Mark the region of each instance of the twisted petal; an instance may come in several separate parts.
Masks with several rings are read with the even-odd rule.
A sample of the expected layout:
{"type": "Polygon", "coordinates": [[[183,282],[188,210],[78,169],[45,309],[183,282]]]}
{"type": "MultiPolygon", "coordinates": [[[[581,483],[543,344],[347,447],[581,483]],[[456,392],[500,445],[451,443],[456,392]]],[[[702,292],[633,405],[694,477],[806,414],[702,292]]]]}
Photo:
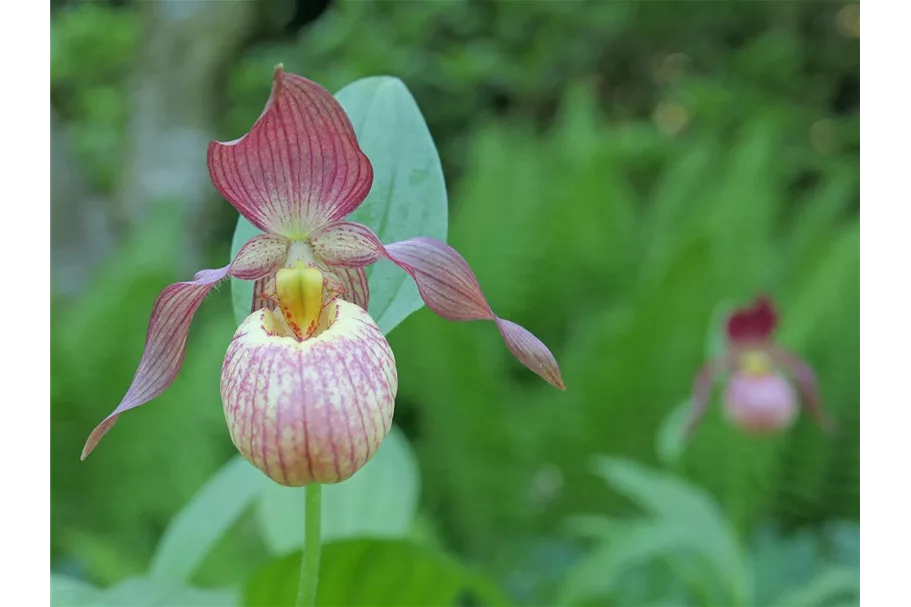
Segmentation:
{"type": "Polygon", "coordinates": [[[706,413],[709,403],[713,386],[718,377],[729,370],[733,364],[733,359],[727,354],[721,357],[706,362],[697,374],[694,380],[690,402],[690,413],[683,432],[685,437],[691,436],[693,432],[706,413]]]}
{"type": "Polygon", "coordinates": [[[83,460],[90,454],[104,435],[116,422],[121,413],[146,403],[161,394],[175,379],[182,365],[189,328],[196,310],[216,283],[229,275],[252,280],[270,273],[284,261],[281,251],[287,251],[287,243],[268,235],[260,235],[245,244],[230,265],[219,269],[202,270],[196,274],[193,281],[176,283],[167,287],[160,293],[153,306],[144,351],[132,383],[123,399],[113,412],[98,425],[89,436],[81,456],[83,460]]]}
{"type": "Polygon", "coordinates": [[[365,226],[351,222],[338,222],[321,230],[314,242],[314,250],[321,254],[326,264],[348,266],[371,262],[380,257],[387,258],[401,267],[415,280],[423,300],[435,313],[449,320],[461,321],[486,319],[495,321],[510,352],[521,362],[549,383],[562,390],[565,386],[556,361],[547,347],[537,338],[521,326],[496,316],[492,311],[470,267],[461,255],[448,245],[430,238],[420,237],[385,245],[365,226]],[[320,240],[332,245],[319,245],[320,240]]]}
{"type": "Polygon", "coordinates": [[[368,194],[373,180],[372,166],[358,144],[354,130],[347,115],[330,93],[317,84],[300,76],[287,73],[279,65],[274,72],[272,92],[263,113],[247,134],[232,142],[211,142],[208,152],[208,168],[213,183],[219,191],[241,214],[262,231],[300,238],[327,222],[343,218],[356,209],[368,194]]]}
{"type": "Polygon", "coordinates": [[[803,403],[808,412],[823,430],[831,434],[836,432],[838,428],[837,422],[826,413],[823,408],[815,375],[812,369],[796,355],[781,348],[771,347],[769,351],[773,361],[793,376],[801,395],[803,403]]]}
{"type": "Polygon", "coordinates": [[[349,478],[371,458],[390,429],[398,383],[394,357],[388,344],[371,317],[360,307],[337,299],[327,307],[328,328],[304,341],[282,336],[272,311],[262,309],[248,317],[238,329],[229,347],[222,370],[221,391],[227,423],[234,444],[247,459],[276,482],[289,486],[302,486],[312,482],[335,483],[349,478]]]}

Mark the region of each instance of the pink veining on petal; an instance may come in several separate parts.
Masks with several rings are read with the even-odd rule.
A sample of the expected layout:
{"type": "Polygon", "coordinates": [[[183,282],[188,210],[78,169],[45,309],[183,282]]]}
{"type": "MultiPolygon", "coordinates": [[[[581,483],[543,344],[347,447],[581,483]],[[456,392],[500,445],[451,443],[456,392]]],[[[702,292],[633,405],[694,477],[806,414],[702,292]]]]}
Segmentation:
{"type": "Polygon", "coordinates": [[[838,432],[838,425],[835,419],[828,415],[823,407],[815,374],[810,366],[796,355],[782,348],[770,347],[768,351],[773,361],[784,370],[792,375],[802,398],[802,402],[810,415],[825,432],[832,434],[838,432]]]}
{"type": "Polygon", "coordinates": [[[450,246],[430,238],[420,237],[389,244],[384,247],[388,258],[408,272],[415,281],[423,300],[436,313],[445,318],[458,321],[484,319],[495,321],[511,353],[527,367],[555,387],[564,391],[565,387],[557,362],[547,347],[537,338],[521,326],[496,316],[489,306],[477,280],[464,258],[450,246]]]}
{"type": "Polygon", "coordinates": [[[403,268],[416,282],[420,295],[429,308],[442,317],[453,321],[494,320],[511,353],[528,368],[559,389],[564,390],[565,386],[557,362],[547,347],[536,337],[519,325],[498,317],[493,313],[474,274],[465,259],[449,245],[430,238],[420,237],[383,245],[375,234],[365,226],[351,222],[340,222],[331,228],[333,233],[356,234],[355,238],[346,238],[345,247],[338,247],[345,251],[345,265],[357,259],[386,258],[403,268]]]}
{"type": "Polygon", "coordinates": [[[415,281],[425,303],[436,313],[446,319],[458,321],[486,319],[495,320],[495,316],[490,308],[475,276],[464,258],[451,247],[441,242],[425,237],[419,237],[389,244],[385,246],[388,258],[408,272],[415,281]]]}
{"type": "Polygon", "coordinates": [[[270,295],[274,296],[275,292],[275,274],[270,274],[254,282],[253,297],[250,312],[252,313],[264,308],[274,310],[278,307],[274,299],[267,297],[270,295]]]}
{"type": "Polygon", "coordinates": [[[368,308],[370,293],[368,280],[364,268],[355,268],[333,267],[331,270],[339,280],[345,289],[345,293],[342,297],[344,300],[355,304],[365,310],[369,309],[368,308]]]}
{"type": "Polygon", "coordinates": [[[266,475],[282,485],[301,486],[314,482],[335,483],[349,478],[371,458],[390,429],[398,383],[392,351],[374,322],[361,308],[344,301],[336,302],[334,323],[322,333],[302,342],[272,334],[265,309],[248,317],[239,328],[228,349],[222,371],[221,389],[226,419],[233,442],[241,453],[266,475]]]}
{"type": "Polygon", "coordinates": [[[153,305],[144,351],[131,385],[119,405],[90,433],[80,458],[85,460],[123,412],[147,403],[165,391],[178,375],[184,358],[188,333],[192,319],[203,300],[217,283],[229,275],[233,275],[236,266],[240,278],[255,279],[265,276],[283,263],[283,258],[275,252],[282,248],[272,237],[255,237],[243,247],[229,266],[223,268],[202,270],[196,274],[193,281],[176,283],[164,288],[153,305]]]}
{"type": "Polygon", "coordinates": [[[215,284],[227,275],[230,265],[218,270],[205,270],[198,273],[195,280],[170,285],[161,292],[153,307],[145,349],[131,385],[121,402],[110,415],[97,426],[88,438],[81,456],[83,460],[89,455],[101,439],[116,422],[120,414],[148,402],[165,391],[176,377],[182,365],[190,323],[198,307],[215,284]]]}
{"type": "Polygon", "coordinates": [[[537,337],[521,326],[510,321],[494,317],[504,341],[512,354],[527,367],[539,375],[549,383],[563,390],[565,386],[562,379],[557,362],[547,347],[537,337]]]}
{"type": "Polygon", "coordinates": [[[231,266],[231,275],[242,280],[255,280],[262,277],[263,268],[278,268],[286,261],[290,243],[287,239],[281,236],[269,234],[261,234],[251,239],[243,245],[231,266]]]}
{"type": "Polygon", "coordinates": [[[263,231],[299,238],[329,222],[343,218],[356,209],[368,194],[373,180],[372,165],[360,148],[350,120],[333,96],[321,86],[300,76],[287,73],[279,65],[275,70],[271,95],[263,113],[246,135],[232,142],[211,142],[208,152],[208,166],[212,182],[222,195],[251,223],[263,231]]]}
{"type": "Polygon", "coordinates": [[[359,268],[374,262],[380,257],[377,247],[378,240],[375,234],[367,227],[359,223],[344,221],[339,221],[325,225],[313,234],[311,238],[311,244],[315,253],[328,264],[339,267],[348,267],[359,268]]]}

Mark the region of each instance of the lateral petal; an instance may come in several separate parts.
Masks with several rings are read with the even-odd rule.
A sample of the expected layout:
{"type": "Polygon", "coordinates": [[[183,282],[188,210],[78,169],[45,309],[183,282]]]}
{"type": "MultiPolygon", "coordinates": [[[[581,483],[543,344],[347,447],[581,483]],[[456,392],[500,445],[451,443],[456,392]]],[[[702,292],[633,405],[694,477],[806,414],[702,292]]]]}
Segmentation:
{"type": "Polygon", "coordinates": [[[131,385],[119,405],[90,433],[80,459],[85,460],[123,412],[147,403],[165,391],[177,376],[184,360],[187,338],[191,322],[201,303],[216,284],[230,274],[246,280],[256,280],[271,273],[285,261],[280,253],[283,243],[274,236],[260,234],[243,246],[231,264],[219,269],[209,269],[198,272],[192,281],[175,283],[167,287],[160,293],[153,306],[143,354],[131,385]]]}
{"type": "Polygon", "coordinates": [[[352,222],[339,221],[327,226],[316,234],[313,242],[314,250],[330,268],[360,267],[372,263],[382,256],[403,268],[415,280],[420,294],[427,306],[441,317],[454,321],[485,320],[495,321],[510,352],[522,363],[558,389],[564,390],[565,386],[557,363],[551,352],[538,338],[516,323],[500,318],[493,313],[474,274],[465,259],[449,245],[430,238],[419,237],[384,245],[368,227],[352,222]]]}

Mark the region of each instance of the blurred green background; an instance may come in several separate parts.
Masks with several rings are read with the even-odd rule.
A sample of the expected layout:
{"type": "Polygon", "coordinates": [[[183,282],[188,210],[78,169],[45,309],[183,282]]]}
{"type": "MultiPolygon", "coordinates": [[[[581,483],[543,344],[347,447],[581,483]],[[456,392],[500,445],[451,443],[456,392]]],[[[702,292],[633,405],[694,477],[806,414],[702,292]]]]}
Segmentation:
{"type": "MultiPolygon", "coordinates": [[[[274,63],[335,90],[361,77],[384,74],[400,77],[414,94],[440,150],[450,195],[450,243],[468,259],[497,314],[526,326],[549,345],[560,363],[568,389],[558,393],[513,361],[491,323],[449,323],[422,309],[390,334],[401,381],[395,419],[415,451],[421,473],[418,537],[485,574],[520,604],[656,605],[728,603],[694,595],[686,574],[648,559],[622,580],[578,597],[566,589],[587,562],[601,576],[611,563],[597,561],[598,541],[568,529],[575,516],[596,514],[630,520],[640,509],[593,467],[593,457],[616,457],[645,475],[664,473],[710,494],[754,562],[772,562],[769,587],[808,584],[825,564],[857,569],[859,489],[859,5],[845,2],[333,2],[52,2],[53,271],[52,362],[52,568],[105,586],[144,571],[163,529],[208,477],[235,453],[224,427],[217,382],[224,351],[235,327],[227,287],[210,296],[193,323],[185,366],[171,389],[153,404],[124,418],[89,462],[79,463],[79,452],[90,429],[119,402],[138,363],[152,302],[162,286],[227,262],[236,213],[209,185],[204,150],[208,140],[240,137],[263,108],[274,63]],[[782,312],[779,342],[803,356],[817,372],[826,406],[843,426],[839,436],[827,437],[805,417],[777,438],[755,440],[726,424],[716,406],[678,461],[659,460],[661,425],[688,394],[720,302],[744,303],[759,290],[773,293],[782,312]]],[[[268,560],[255,529],[243,523],[219,545],[195,581],[202,586],[224,586],[268,560]]],[[[773,604],[758,594],[752,604],[773,604]]]]}

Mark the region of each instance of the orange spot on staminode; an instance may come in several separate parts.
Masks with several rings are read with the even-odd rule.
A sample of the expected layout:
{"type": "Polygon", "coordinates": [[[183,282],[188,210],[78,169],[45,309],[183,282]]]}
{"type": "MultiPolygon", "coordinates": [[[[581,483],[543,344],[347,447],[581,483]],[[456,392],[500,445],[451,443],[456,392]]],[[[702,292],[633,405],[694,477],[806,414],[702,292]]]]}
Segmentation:
{"type": "Polygon", "coordinates": [[[309,328],[317,324],[320,316],[323,291],[323,276],[319,270],[300,263],[293,267],[280,269],[276,276],[276,294],[284,314],[285,319],[297,338],[302,340],[311,336],[313,331],[309,328]],[[301,329],[307,327],[306,332],[301,329]]]}
{"type": "Polygon", "coordinates": [[[318,319],[311,322],[304,337],[304,338],[308,338],[311,337],[316,330],[318,325],[318,319]]]}

